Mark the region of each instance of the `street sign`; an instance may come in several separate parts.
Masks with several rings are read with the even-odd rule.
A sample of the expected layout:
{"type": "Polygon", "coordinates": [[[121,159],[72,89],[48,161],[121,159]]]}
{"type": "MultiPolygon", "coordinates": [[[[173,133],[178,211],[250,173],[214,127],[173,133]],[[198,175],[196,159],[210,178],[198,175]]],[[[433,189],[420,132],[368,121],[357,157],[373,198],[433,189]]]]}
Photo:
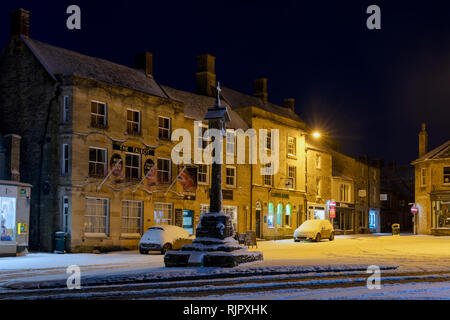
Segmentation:
{"type": "Polygon", "coordinates": [[[334,201],[330,201],[330,202],[329,206],[333,208],[336,207],[336,202],[334,201]]]}
{"type": "Polygon", "coordinates": [[[411,213],[413,213],[414,214],[418,212],[418,208],[416,206],[412,206],[411,209],[411,213]]]}
{"type": "Polygon", "coordinates": [[[336,210],[333,206],[331,209],[330,207],[329,213],[329,217],[331,218],[335,218],[336,216],[336,210]]]}

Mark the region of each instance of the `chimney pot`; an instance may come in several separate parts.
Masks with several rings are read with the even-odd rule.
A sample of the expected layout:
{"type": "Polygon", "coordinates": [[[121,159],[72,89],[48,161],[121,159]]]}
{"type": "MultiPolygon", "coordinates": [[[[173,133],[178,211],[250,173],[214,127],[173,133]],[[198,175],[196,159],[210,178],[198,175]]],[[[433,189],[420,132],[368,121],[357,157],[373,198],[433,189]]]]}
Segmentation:
{"type": "Polygon", "coordinates": [[[257,78],[259,79],[255,79],[254,86],[254,96],[259,98],[263,100],[264,103],[267,103],[268,101],[267,78],[257,78]]]}
{"type": "Polygon", "coordinates": [[[20,8],[10,13],[10,37],[14,37],[22,35],[28,37],[29,37],[30,21],[30,12],[24,9],[20,8]]]}
{"type": "Polygon", "coordinates": [[[203,54],[197,56],[197,62],[196,85],[196,90],[197,94],[209,96],[213,97],[215,94],[216,77],[215,70],[215,57],[209,54],[203,54]]]}
{"type": "Polygon", "coordinates": [[[287,98],[283,100],[283,103],[284,107],[288,108],[289,109],[294,112],[295,110],[295,99],[291,98],[287,98]]]}
{"type": "Polygon", "coordinates": [[[153,76],[153,57],[152,53],[146,52],[139,54],[135,56],[135,67],[140,70],[143,70],[147,76],[153,76]]]}

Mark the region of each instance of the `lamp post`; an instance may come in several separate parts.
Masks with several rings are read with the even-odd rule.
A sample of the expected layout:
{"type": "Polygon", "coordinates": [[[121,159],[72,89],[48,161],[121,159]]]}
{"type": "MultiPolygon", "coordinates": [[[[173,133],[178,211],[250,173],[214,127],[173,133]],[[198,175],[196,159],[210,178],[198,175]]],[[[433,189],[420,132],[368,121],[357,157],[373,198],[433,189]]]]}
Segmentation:
{"type": "MultiPolygon", "coordinates": [[[[221,161],[217,162],[213,156],[212,171],[212,178],[210,196],[210,212],[203,214],[202,215],[196,229],[196,237],[191,244],[184,245],[180,251],[169,251],[165,253],[164,262],[166,267],[187,267],[191,266],[196,267],[200,266],[209,267],[233,267],[243,263],[263,260],[263,254],[257,251],[249,252],[247,248],[241,245],[233,238],[234,234],[234,230],[231,216],[223,212],[222,203],[222,168],[221,161]]],[[[214,129],[219,130],[221,139],[226,135],[226,123],[231,120],[226,107],[221,105],[220,100],[220,87],[218,83],[216,102],[213,107],[209,107],[205,117],[209,125],[209,129],[214,129]]]]}

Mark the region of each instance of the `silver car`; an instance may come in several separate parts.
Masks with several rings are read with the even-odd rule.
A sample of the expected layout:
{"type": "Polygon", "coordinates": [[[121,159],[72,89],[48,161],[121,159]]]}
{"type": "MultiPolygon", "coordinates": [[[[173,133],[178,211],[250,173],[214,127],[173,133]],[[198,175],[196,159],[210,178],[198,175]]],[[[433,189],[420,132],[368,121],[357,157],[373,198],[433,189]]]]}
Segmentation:
{"type": "Polygon", "coordinates": [[[322,239],[328,239],[333,242],[334,238],[334,229],[332,225],[329,220],[307,220],[300,226],[294,231],[294,241],[297,242],[301,240],[313,240],[318,243],[322,239]]]}

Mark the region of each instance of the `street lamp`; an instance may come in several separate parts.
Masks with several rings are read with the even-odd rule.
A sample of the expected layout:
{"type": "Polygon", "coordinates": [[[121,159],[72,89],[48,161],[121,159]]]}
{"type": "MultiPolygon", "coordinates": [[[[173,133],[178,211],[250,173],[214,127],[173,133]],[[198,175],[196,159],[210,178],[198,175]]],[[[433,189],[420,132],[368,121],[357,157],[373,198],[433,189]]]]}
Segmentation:
{"type": "Polygon", "coordinates": [[[320,138],[321,137],[321,133],[317,131],[316,131],[312,133],[312,136],[316,139],[320,138]]]}

